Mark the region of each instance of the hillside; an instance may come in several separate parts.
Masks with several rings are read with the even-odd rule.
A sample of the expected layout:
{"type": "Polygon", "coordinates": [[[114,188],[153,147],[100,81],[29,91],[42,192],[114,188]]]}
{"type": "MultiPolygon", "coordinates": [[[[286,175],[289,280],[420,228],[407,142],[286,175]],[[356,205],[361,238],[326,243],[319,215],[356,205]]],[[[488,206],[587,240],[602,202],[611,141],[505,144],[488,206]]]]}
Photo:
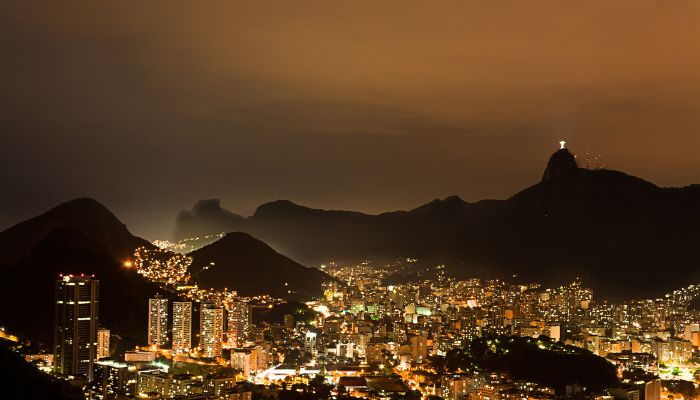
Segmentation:
{"type": "Polygon", "coordinates": [[[0,302],[8,306],[0,307],[0,322],[20,336],[47,347],[51,347],[54,312],[54,285],[60,274],[94,274],[100,281],[100,325],[113,330],[114,345],[124,347],[145,341],[147,299],[159,291],[156,285],[145,280],[134,271],[123,267],[121,260],[134,252],[132,246],[151,245],[142,239],[132,236],[121,222],[103,206],[91,199],[79,199],[58,206],[48,212],[17,225],[0,234],[0,242],[3,246],[14,245],[1,257],[5,262],[3,269],[4,278],[0,286],[0,302]]]}
{"type": "Polygon", "coordinates": [[[305,299],[322,294],[321,281],[332,279],[320,270],[305,267],[278,253],[261,241],[245,233],[235,232],[227,235],[215,242],[189,254],[194,259],[190,270],[194,280],[203,288],[232,289],[245,296],[264,294],[290,299],[305,299]]]}
{"type": "Polygon", "coordinates": [[[545,337],[535,339],[527,337],[495,336],[474,339],[468,342],[464,348],[450,350],[445,357],[435,357],[436,369],[454,373],[458,371],[486,371],[492,373],[505,373],[514,380],[523,380],[554,388],[558,394],[564,393],[567,385],[580,384],[590,391],[598,392],[618,384],[615,367],[604,358],[595,355],[587,350],[551,341],[545,337]]]}
{"type": "Polygon", "coordinates": [[[134,248],[150,244],[146,240],[133,236],[119,219],[103,205],[93,199],[87,198],[79,198],[61,204],[40,215],[17,224],[0,233],[0,267],[11,265],[19,261],[30,253],[44,237],[57,228],[70,227],[103,246],[115,259],[123,259],[131,256],[134,248]]]}

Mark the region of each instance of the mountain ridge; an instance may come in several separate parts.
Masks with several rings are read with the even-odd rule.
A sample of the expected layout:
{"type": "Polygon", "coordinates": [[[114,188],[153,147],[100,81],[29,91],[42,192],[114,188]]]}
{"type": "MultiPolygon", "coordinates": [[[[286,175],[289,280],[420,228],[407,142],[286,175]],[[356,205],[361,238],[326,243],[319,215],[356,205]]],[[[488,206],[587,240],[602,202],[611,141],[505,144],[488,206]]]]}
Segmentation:
{"type": "MultiPolygon", "coordinates": [[[[123,223],[103,205],[93,199],[81,198],[60,204],[41,214],[20,223],[0,233],[0,262],[4,278],[0,285],[0,304],[15,304],[11,307],[0,307],[0,323],[22,338],[31,340],[44,348],[50,348],[52,343],[55,283],[61,275],[94,275],[100,282],[99,324],[111,330],[114,347],[123,350],[146,342],[148,299],[158,294],[172,300],[176,298],[175,294],[142,276],[133,268],[126,267],[123,261],[132,259],[136,247],[144,246],[154,250],[154,245],[131,234],[123,223]]],[[[319,270],[305,267],[277,253],[263,242],[244,233],[229,234],[210,246],[214,251],[203,249],[193,254],[195,276],[202,277],[203,287],[219,287],[222,282],[243,294],[272,294],[287,298],[307,298],[321,294],[321,281],[330,278],[319,270]],[[195,269],[216,261],[217,269],[201,274],[195,269]],[[201,258],[206,256],[206,264],[199,265],[201,258]],[[210,274],[215,278],[206,280],[210,274]]],[[[218,205],[211,202],[203,207],[210,207],[218,205]]]]}
{"type": "Polygon", "coordinates": [[[85,197],[71,200],[60,204],[37,216],[18,223],[0,232],[0,267],[18,262],[24,257],[51,231],[62,226],[71,226],[100,243],[104,244],[111,254],[117,258],[122,259],[129,257],[135,247],[151,244],[146,240],[132,235],[124,224],[106,207],[94,199],[85,197]]]}
{"type": "MultiPolygon", "coordinates": [[[[261,239],[282,253],[307,265],[317,265],[326,261],[355,262],[368,258],[380,261],[406,257],[419,258],[425,262],[454,263],[465,271],[487,271],[496,276],[518,275],[522,278],[548,282],[585,275],[608,296],[620,294],[638,296],[643,292],[651,294],[700,279],[700,259],[693,243],[700,241],[700,185],[696,184],[678,188],[663,188],[643,179],[615,170],[592,170],[579,168],[572,153],[562,148],[551,156],[539,181],[503,200],[486,200],[470,203],[453,196],[435,200],[407,211],[395,211],[372,215],[351,211],[313,209],[282,200],[262,204],[254,214],[226,227],[230,231],[243,231],[261,239]],[[656,278],[659,270],[667,271],[670,266],[680,273],[662,282],[656,278]]],[[[187,231],[187,226],[176,220],[176,231],[187,231]]]]}
{"type": "Polygon", "coordinates": [[[114,258],[106,247],[71,226],[61,226],[46,234],[27,256],[15,264],[3,269],[6,282],[0,291],[0,301],[8,305],[11,301],[16,307],[3,307],[0,311],[0,321],[22,337],[31,339],[40,343],[45,347],[50,347],[52,340],[54,301],[53,295],[56,280],[63,274],[84,275],[94,275],[100,282],[100,310],[99,323],[112,331],[118,337],[125,338],[123,346],[130,346],[143,342],[146,330],[143,310],[147,308],[147,299],[158,293],[164,293],[157,285],[146,280],[133,270],[123,268],[121,262],[114,258]],[[25,318],[31,314],[34,318],[25,318]]]}

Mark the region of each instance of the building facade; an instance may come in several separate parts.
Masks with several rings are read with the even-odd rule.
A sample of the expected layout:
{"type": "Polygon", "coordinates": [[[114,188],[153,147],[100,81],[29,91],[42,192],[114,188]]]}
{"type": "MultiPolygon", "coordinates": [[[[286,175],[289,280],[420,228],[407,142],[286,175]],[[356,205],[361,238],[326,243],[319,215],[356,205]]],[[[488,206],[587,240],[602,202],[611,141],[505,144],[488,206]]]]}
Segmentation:
{"type": "Polygon", "coordinates": [[[192,302],[173,302],[173,317],[172,340],[172,350],[176,352],[186,352],[191,349],[192,337],[192,302]]]}
{"type": "Polygon", "coordinates": [[[157,297],[149,299],[148,314],[148,342],[149,346],[165,346],[168,342],[168,300],[159,296],[155,296],[157,297]]]}
{"type": "Polygon", "coordinates": [[[248,302],[239,300],[231,302],[228,309],[228,330],[227,332],[228,340],[232,347],[242,346],[246,339],[246,334],[249,327],[249,321],[250,315],[248,302]]]}
{"type": "Polygon", "coordinates": [[[210,304],[206,304],[202,306],[200,314],[200,347],[204,357],[214,358],[220,356],[222,349],[224,315],[224,309],[210,304]]]}
{"type": "Polygon", "coordinates": [[[56,281],[55,294],[54,345],[54,372],[59,375],[70,377],[86,377],[88,381],[92,379],[93,364],[97,356],[97,343],[99,299],[99,281],[93,277],[67,275],[56,281]]]}
{"type": "Polygon", "coordinates": [[[110,329],[100,328],[99,327],[97,337],[97,359],[109,357],[110,353],[110,329]]]}

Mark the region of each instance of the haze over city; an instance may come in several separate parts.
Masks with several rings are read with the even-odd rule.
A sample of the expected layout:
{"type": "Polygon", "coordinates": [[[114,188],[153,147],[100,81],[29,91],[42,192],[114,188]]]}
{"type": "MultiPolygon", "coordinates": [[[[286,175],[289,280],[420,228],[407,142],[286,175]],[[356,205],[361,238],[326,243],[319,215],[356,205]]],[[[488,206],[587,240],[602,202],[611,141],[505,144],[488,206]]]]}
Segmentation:
{"type": "Polygon", "coordinates": [[[564,138],[577,155],[587,150],[603,155],[607,166],[643,177],[662,186],[682,186],[699,181],[700,163],[696,150],[700,145],[700,52],[695,51],[700,33],[700,5],[694,1],[624,1],[613,2],[545,1],[534,5],[516,1],[490,2],[374,2],[370,3],[288,2],[243,3],[239,2],[96,3],[7,2],[1,15],[3,59],[0,119],[3,141],[0,151],[0,185],[6,189],[0,201],[0,226],[9,226],[62,201],[81,196],[95,197],[117,212],[134,232],[149,239],[170,237],[175,214],[202,198],[220,198],[226,208],[247,216],[260,204],[281,198],[318,208],[355,210],[372,213],[411,208],[434,199],[456,194],[468,201],[508,197],[540,177],[542,162],[564,138]]]}

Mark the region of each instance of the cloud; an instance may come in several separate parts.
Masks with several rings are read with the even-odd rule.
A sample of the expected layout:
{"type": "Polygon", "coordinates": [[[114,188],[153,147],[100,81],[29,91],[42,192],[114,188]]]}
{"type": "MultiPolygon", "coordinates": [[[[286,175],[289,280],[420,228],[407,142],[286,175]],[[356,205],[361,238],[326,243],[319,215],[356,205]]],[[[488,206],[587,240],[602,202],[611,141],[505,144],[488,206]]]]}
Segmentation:
{"type": "Polygon", "coordinates": [[[540,175],[543,162],[562,136],[575,148],[603,152],[609,165],[646,177],[662,185],[679,185],[699,180],[700,164],[694,150],[700,146],[700,52],[694,51],[700,43],[700,2],[624,0],[615,2],[567,1],[494,1],[330,3],[325,1],[92,3],[20,2],[7,5],[0,18],[0,46],[3,50],[0,121],[4,145],[0,148],[1,186],[9,189],[0,204],[5,213],[0,218],[6,225],[74,195],[94,195],[109,204],[140,232],[150,235],[163,234],[174,213],[200,197],[221,197],[230,208],[246,212],[262,201],[283,197],[317,206],[375,211],[415,206],[417,202],[452,193],[471,199],[508,196],[540,175]],[[158,204],[158,211],[146,210],[144,204],[158,204]]]}

